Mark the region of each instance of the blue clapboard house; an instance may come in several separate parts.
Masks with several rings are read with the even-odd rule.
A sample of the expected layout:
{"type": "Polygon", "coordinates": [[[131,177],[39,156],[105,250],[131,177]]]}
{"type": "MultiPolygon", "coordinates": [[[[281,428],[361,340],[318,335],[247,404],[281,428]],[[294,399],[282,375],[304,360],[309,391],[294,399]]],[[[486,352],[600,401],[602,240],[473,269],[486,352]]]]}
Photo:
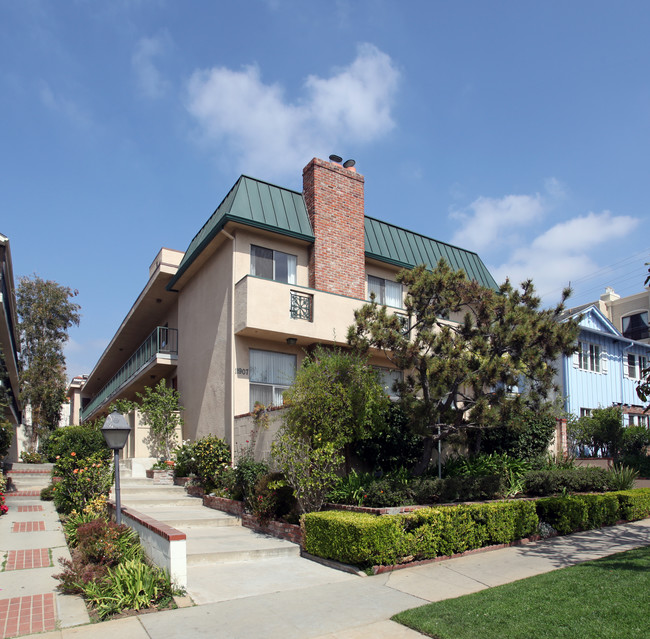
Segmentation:
{"type": "Polygon", "coordinates": [[[558,366],[559,385],[565,401],[565,411],[578,417],[589,413],[594,409],[620,405],[624,416],[624,426],[635,425],[650,426],[650,413],[644,413],[644,407],[637,395],[636,390],[642,371],[650,362],[650,345],[624,337],[598,307],[597,303],[580,306],[565,312],[563,319],[579,318],[580,330],[578,341],[578,351],[569,357],[563,357],[558,366]]]}

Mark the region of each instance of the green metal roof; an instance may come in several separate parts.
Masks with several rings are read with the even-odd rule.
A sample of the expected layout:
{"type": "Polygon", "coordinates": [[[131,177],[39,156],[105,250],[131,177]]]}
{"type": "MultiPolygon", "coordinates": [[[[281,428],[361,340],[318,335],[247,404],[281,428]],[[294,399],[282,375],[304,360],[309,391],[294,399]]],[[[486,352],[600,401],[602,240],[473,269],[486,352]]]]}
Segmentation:
{"type": "Polygon", "coordinates": [[[440,258],[444,258],[454,270],[462,269],[468,277],[489,288],[498,289],[497,284],[478,255],[474,252],[459,248],[373,218],[365,216],[365,252],[367,257],[390,263],[403,268],[412,268],[420,264],[424,264],[431,269],[435,268],[440,258]]]}
{"type": "Polygon", "coordinates": [[[198,256],[229,221],[240,223],[312,242],[314,238],[304,201],[301,193],[277,186],[246,176],[242,175],[212,215],[191,242],[180,264],[177,272],[168,284],[167,289],[172,290],[176,283],[198,256]]]}
{"type": "MultiPolygon", "coordinates": [[[[172,291],[177,282],[202,251],[223,228],[229,220],[314,243],[314,236],[302,194],[298,192],[242,175],[203,227],[192,240],[180,264],[177,272],[166,287],[172,291]]],[[[411,268],[422,263],[433,269],[443,256],[453,269],[463,269],[470,279],[474,279],[484,286],[497,289],[497,284],[477,254],[367,216],[365,220],[365,252],[367,257],[405,268],[411,268]]]]}

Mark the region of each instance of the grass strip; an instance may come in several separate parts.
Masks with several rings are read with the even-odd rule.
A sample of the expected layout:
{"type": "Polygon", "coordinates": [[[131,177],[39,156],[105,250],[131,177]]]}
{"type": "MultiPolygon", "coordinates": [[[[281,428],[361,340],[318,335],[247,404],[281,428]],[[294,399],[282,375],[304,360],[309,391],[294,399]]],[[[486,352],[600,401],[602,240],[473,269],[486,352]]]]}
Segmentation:
{"type": "Polygon", "coordinates": [[[561,639],[611,639],[650,636],[650,619],[648,615],[648,593],[650,589],[650,546],[618,554],[485,590],[470,595],[429,604],[397,614],[392,619],[435,639],[561,639]]]}

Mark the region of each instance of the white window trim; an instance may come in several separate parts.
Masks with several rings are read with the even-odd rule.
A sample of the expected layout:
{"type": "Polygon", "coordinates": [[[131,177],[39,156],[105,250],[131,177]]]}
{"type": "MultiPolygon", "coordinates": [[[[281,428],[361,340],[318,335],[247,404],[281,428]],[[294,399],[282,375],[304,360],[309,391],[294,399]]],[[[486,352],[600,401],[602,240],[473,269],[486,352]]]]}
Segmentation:
{"type": "Polygon", "coordinates": [[[607,350],[603,345],[585,340],[578,340],[578,349],[573,355],[573,367],[583,371],[598,374],[607,374],[608,370],[608,361],[607,350]],[[592,361],[595,361],[590,352],[591,347],[599,348],[599,352],[597,362],[598,370],[596,370],[590,366],[585,367],[581,366],[581,354],[584,354],[582,359],[586,358],[590,365],[592,361]]]}

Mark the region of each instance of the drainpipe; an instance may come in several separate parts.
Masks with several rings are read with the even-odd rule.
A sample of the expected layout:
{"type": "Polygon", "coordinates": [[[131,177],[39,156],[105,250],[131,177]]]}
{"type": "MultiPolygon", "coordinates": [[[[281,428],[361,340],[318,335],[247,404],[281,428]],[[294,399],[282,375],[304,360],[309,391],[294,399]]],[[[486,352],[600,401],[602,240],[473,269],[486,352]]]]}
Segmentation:
{"type": "Polygon", "coordinates": [[[235,270],[236,248],[236,241],[235,236],[231,235],[225,229],[221,231],[226,237],[232,241],[231,283],[231,317],[230,354],[231,360],[230,373],[231,377],[230,384],[230,429],[231,451],[231,465],[233,468],[235,464],[234,451],[234,391],[235,375],[234,371],[235,357],[235,339],[234,328],[235,312],[234,308],[235,304],[235,270]]]}

